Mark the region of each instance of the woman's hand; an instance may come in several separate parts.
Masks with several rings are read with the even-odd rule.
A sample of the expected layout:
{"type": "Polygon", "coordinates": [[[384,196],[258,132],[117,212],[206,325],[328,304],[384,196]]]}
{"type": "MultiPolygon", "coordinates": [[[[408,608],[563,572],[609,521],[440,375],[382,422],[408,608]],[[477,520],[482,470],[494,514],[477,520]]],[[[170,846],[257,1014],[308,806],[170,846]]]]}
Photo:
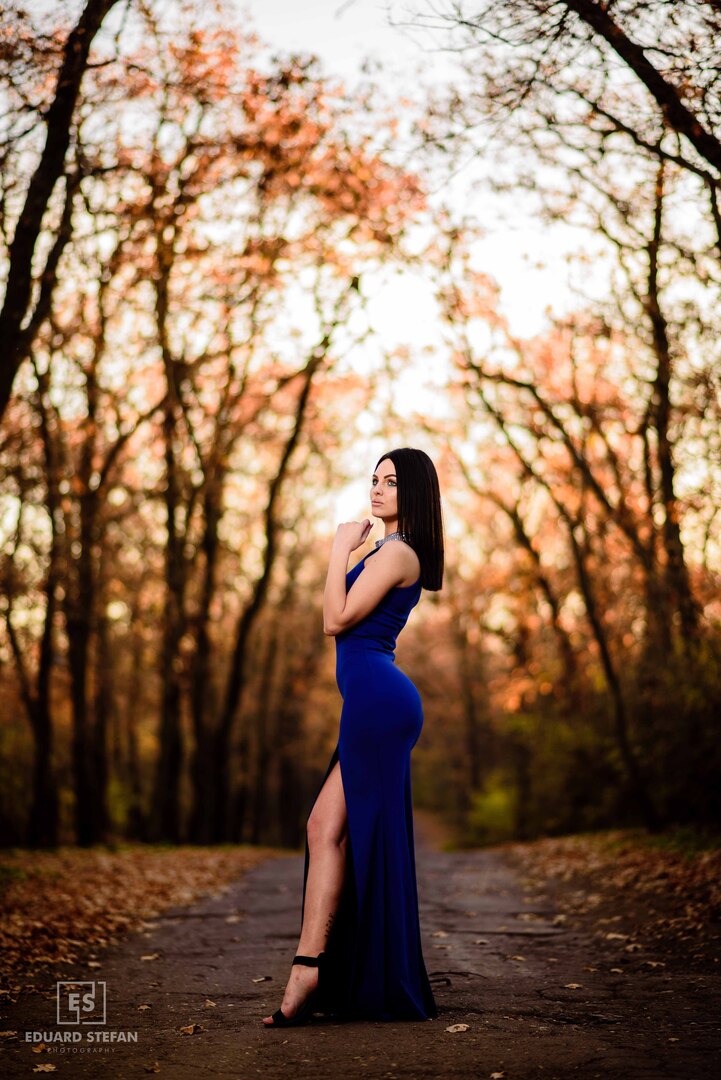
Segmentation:
{"type": "Polygon", "coordinates": [[[366,518],[361,522],[354,521],[342,523],[338,525],[334,543],[343,547],[349,552],[354,550],[364,543],[373,525],[370,519],[366,518]]]}

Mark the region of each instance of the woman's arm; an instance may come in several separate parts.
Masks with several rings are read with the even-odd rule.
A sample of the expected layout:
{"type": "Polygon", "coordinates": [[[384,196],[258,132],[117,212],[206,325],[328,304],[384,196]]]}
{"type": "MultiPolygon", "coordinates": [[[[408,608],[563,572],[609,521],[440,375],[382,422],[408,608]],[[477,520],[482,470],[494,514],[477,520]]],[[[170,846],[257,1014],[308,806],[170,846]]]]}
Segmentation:
{"type": "Polygon", "coordinates": [[[350,547],[348,542],[336,536],[331,553],[324,595],[324,634],[334,636],[365,618],[377,605],[386,593],[413,573],[418,573],[417,555],[405,543],[393,542],[384,545],[367,560],[361,572],[346,595],[345,578],[349,554],[356,545],[350,547]]]}

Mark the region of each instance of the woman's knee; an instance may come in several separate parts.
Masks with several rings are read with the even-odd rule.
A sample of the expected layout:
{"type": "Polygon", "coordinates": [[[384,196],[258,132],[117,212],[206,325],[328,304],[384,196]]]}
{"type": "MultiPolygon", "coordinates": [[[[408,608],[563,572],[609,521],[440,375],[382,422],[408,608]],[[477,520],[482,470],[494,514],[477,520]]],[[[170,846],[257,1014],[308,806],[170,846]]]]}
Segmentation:
{"type": "Polygon", "coordinates": [[[310,814],[306,828],[309,848],[336,847],[346,848],[347,835],[345,825],[338,822],[325,820],[322,816],[310,814]]]}

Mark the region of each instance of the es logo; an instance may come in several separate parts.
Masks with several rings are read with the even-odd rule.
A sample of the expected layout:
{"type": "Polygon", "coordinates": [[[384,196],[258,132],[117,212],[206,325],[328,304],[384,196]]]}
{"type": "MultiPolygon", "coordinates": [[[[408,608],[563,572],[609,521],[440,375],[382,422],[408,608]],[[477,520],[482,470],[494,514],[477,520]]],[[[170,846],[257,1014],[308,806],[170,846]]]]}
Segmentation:
{"type": "Polygon", "coordinates": [[[57,982],[57,1023],[68,1025],[106,1024],[106,983],[102,981],[82,981],[80,982],[57,982]]]}

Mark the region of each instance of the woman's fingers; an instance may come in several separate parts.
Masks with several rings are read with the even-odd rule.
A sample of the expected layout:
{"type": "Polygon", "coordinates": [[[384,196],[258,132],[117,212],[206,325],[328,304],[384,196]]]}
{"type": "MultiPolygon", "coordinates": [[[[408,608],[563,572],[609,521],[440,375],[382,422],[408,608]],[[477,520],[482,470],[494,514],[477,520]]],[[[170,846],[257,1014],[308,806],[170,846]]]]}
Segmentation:
{"type": "Polygon", "coordinates": [[[341,523],[337,528],[337,535],[338,535],[350,541],[353,549],[359,546],[367,537],[373,523],[367,517],[360,522],[354,521],[341,523]]]}

